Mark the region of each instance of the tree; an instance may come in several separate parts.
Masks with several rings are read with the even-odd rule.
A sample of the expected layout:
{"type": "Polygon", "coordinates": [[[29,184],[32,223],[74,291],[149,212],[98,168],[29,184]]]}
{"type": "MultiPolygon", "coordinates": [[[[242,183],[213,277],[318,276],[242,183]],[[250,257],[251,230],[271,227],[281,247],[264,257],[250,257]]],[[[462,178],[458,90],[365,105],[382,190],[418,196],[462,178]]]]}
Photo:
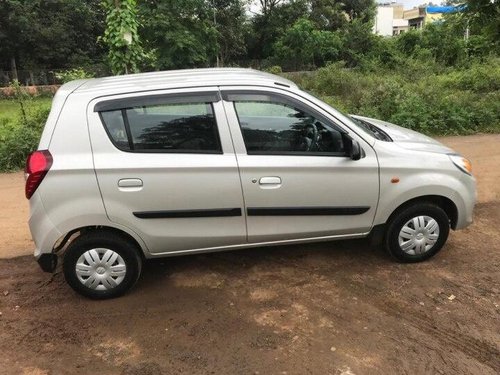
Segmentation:
{"type": "Polygon", "coordinates": [[[365,23],[369,23],[373,22],[375,16],[376,10],[376,4],[374,0],[342,0],[343,9],[349,17],[350,21],[358,20],[360,22],[365,23]]]}
{"type": "Polygon", "coordinates": [[[310,0],[311,18],[321,29],[334,30],[338,30],[344,28],[348,23],[356,20],[363,23],[371,23],[375,17],[376,5],[374,0],[310,0]]]}
{"type": "Polygon", "coordinates": [[[467,0],[465,5],[463,8],[463,18],[466,21],[472,35],[480,36],[491,43],[491,48],[498,53],[500,52],[500,4],[498,0],[467,0]]]}
{"type": "Polygon", "coordinates": [[[213,20],[213,12],[206,1],[202,0],[145,0],[139,4],[139,15],[142,26],[140,33],[146,47],[153,56],[153,68],[160,69],[191,68],[208,66],[216,59],[217,47],[217,33],[213,20]]]}
{"type": "Polygon", "coordinates": [[[102,34],[104,27],[104,13],[99,4],[99,0],[90,0],[84,2],[80,0],[54,0],[50,1],[34,0],[1,0],[0,5],[0,65],[16,67],[20,69],[41,68],[61,68],[87,64],[100,60],[103,52],[101,46],[96,43],[97,37],[102,34]]]}
{"type": "Polygon", "coordinates": [[[449,22],[442,23],[432,24],[427,25],[422,31],[422,34],[420,48],[429,50],[436,61],[444,65],[452,66],[459,63],[466,58],[466,52],[465,43],[462,30],[457,30],[457,25],[449,22]]]}
{"type": "Polygon", "coordinates": [[[348,15],[344,10],[343,3],[339,1],[325,0],[310,0],[311,8],[311,20],[313,20],[320,29],[333,30],[337,30],[341,28],[345,25],[348,20],[348,15]]]}
{"type": "Polygon", "coordinates": [[[313,22],[305,18],[301,18],[279,38],[274,47],[276,56],[282,65],[296,70],[313,68],[324,64],[325,62],[337,59],[341,46],[341,38],[334,32],[316,29],[313,22]]]}
{"type": "Polygon", "coordinates": [[[307,18],[308,14],[308,5],[306,0],[292,0],[284,3],[274,2],[265,3],[265,9],[263,6],[262,14],[255,15],[251,20],[251,33],[247,41],[248,49],[250,58],[259,60],[269,58],[272,54],[274,50],[274,44],[285,32],[288,28],[301,18],[307,18]]]}
{"type": "Polygon", "coordinates": [[[245,36],[249,31],[245,9],[241,0],[213,0],[209,4],[211,5],[214,16],[214,25],[217,35],[217,44],[216,48],[219,61],[221,66],[243,56],[246,52],[245,36]]]}
{"type": "Polygon", "coordinates": [[[281,3],[282,3],[282,0],[259,0],[261,7],[262,13],[265,15],[271,12],[281,3]]]}
{"type": "Polygon", "coordinates": [[[33,49],[29,51],[29,55],[36,51],[36,58],[31,64],[43,67],[66,68],[90,64],[101,61],[104,51],[103,47],[97,43],[98,36],[103,34],[105,15],[100,5],[100,0],[83,1],[79,0],[57,0],[55,1],[39,1],[37,20],[32,27],[32,43],[33,49]]]}
{"type": "Polygon", "coordinates": [[[0,18],[2,21],[0,24],[0,55],[5,59],[1,62],[5,67],[7,58],[13,74],[14,79],[18,80],[17,69],[18,62],[25,49],[19,47],[25,45],[29,38],[31,26],[36,18],[36,3],[24,1],[7,1],[0,2],[0,18]]]}
{"type": "Polygon", "coordinates": [[[343,38],[341,58],[346,62],[347,66],[352,67],[359,65],[363,60],[373,49],[376,44],[377,37],[372,32],[372,27],[370,23],[363,22],[362,20],[355,19],[347,25],[342,31],[343,38]]]}
{"type": "Polygon", "coordinates": [[[107,0],[102,3],[107,12],[106,21],[106,29],[102,39],[109,47],[108,57],[111,68],[114,74],[126,74],[130,72],[137,72],[140,64],[144,57],[138,34],[138,23],[136,13],[136,0],[107,0]]]}
{"type": "MultiPolygon", "coordinates": [[[[372,22],[375,15],[375,0],[315,0],[267,1],[261,0],[262,13],[254,16],[251,21],[252,31],[247,43],[249,57],[260,60],[272,58],[274,52],[279,52],[279,59],[284,62],[283,56],[297,49],[307,49],[295,46],[291,43],[290,34],[301,30],[300,34],[303,38],[307,35],[322,39],[323,50],[314,54],[313,63],[309,60],[300,65],[316,65],[338,58],[339,42],[340,34],[329,34],[325,32],[341,32],[346,36],[342,38],[347,45],[356,48],[361,45],[363,49],[346,51],[342,55],[351,66],[356,65],[368,51],[365,47],[373,44],[373,38],[371,34],[372,22]],[[296,24],[299,19],[312,21],[315,32],[309,32],[310,25],[302,21],[296,24]],[[294,25],[292,31],[289,25],[294,25]],[[363,44],[363,38],[368,39],[363,44]]],[[[299,64],[297,59],[292,59],[295,65],[299,64]]]]}

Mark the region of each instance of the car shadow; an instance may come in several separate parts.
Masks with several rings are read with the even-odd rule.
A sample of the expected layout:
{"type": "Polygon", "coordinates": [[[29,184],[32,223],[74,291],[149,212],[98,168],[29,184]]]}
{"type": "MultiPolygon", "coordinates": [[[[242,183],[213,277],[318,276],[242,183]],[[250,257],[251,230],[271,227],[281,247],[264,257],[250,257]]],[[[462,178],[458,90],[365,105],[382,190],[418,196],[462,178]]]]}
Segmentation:
{"type": "Polygon", "coordinates": [[[137,288],[149,288],[161,280],[174,274],[185,273],[202,276],[207,273],[215,272],[223,276],[231,277],[241,275],[253,268],[260,268],[275,269],[279,267],[293,267],[305,270],[315,264],[328,264],[329,266],[343,268],[358,265],[380,265],[386,263],[392,263],[390,256],[379,246],[371,245],[369,240],[365,239],[333,241],[304,244],[272,246],[220,252],[214,252],[148,259],[144,263],[142,276],[137,288]]]}

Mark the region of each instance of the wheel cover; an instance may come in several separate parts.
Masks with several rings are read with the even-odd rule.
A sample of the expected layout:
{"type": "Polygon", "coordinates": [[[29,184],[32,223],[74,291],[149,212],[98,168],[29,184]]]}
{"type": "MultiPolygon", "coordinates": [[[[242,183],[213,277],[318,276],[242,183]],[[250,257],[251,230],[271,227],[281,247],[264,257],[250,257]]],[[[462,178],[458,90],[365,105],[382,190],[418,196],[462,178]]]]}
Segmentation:
{"type": "Polygon", "coordinates": [[[90,289],[97,290],[109,290],[115,288],[124,280],[127,270],[126,264],[122,257],[116,252],[112,250],[104,248],[94,248],[83,253],[76,262],[75,270],[78,280],[85,286],[90,289]]]}
{"type": "Polygon", "coordinates": [[[439,225],[436,220],[428,216],[418,216],[411,219],[403,225],[399,233],[398,240],[401,250],[410,255],[417,255],[425,253],[432,249],[439,238],[439,225]]]}

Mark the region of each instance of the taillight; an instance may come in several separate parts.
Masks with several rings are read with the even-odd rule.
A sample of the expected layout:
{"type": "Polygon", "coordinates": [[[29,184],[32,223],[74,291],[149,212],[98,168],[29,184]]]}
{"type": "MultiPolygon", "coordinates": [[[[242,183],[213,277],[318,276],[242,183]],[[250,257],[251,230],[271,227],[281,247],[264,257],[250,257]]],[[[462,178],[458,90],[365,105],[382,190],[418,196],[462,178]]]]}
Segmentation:
{"type": "Polygon", "coordinates": [[[40,184],[51,167],[53,162],[52,156],[48,150],[39,150],[30,154],[27,159],[25,169],[26,177],[25,194],[27,199],[30,199],[40,184]]]}

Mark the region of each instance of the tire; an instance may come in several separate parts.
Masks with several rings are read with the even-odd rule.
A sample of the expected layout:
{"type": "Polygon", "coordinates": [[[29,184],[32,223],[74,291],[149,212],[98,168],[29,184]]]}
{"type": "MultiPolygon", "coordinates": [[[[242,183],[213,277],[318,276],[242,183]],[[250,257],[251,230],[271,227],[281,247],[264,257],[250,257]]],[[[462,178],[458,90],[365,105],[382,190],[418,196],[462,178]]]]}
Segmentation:
{"type": "Polygon", "coordinates": [[[139,255],[139,249],[129,240],[117,234],[110,232],[100,231],[85,233],[76,238],[68,247],[65,253],[63,263],[63,270],[66,281],[75,291],[86,297],[94,299],[106,299],[121,296],[131,288],[140,277],[142,265],[142,259],[139,255]]]}
{"type": "Polygon", "coordinates": [[[385,245],[386,249],[397,261],[407,263],[419,262],[427,259],[438,253],[445,243],[448,237],[450,228],[450,222],[448,217],[444,210],[435,204],[426,202],[420,202],[405,208],[395,214],[388,223],[385,239],[385,245]]]}

